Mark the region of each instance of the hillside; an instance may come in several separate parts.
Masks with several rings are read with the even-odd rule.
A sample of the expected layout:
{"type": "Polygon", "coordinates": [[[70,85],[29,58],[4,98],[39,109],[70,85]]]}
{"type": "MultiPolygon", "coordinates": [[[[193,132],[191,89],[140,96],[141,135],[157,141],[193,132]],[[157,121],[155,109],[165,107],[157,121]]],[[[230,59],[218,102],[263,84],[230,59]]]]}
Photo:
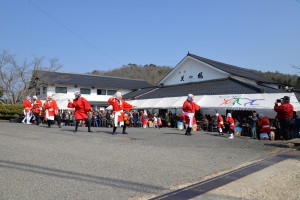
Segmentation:
{"type": "MultiPolygon", "coordinates": [[[[90,73],[90,74],[101,75],[121,77],[127,78],[138,79],[142,79],[154,85],[157,85],[159,81],[161,81],[173,68],[174,67],[166,66],[159,66],[152,64],[141,66],[143,65],[129,64],[121,67],[122,68],[106,71],[101,71],[95,70],[91,72],[90,73]]],[[[298,89],[300,89],[300,79],[298,76],[294,75],[285,74],[275,71],[277,72],[264,72],[260,71],[252,70],[254,72],[264,76],[279,83],[286,85],[292,86],[298,89]]]]}
{"type": "Polygon", "coordinates": [[[140,65],[133,64],[129,64],[121,67],[121,68],[108,71],[99,71],[95,70],[90,73],[92,74],[99,75],[112,76],[128,78],[145,80],[149,83],[155,85],[164,78],[166,74],[170,72],[173,68],[172,67],[164,66],[157,66],[153,64],[145,65],[144,66],[140,65]]]}

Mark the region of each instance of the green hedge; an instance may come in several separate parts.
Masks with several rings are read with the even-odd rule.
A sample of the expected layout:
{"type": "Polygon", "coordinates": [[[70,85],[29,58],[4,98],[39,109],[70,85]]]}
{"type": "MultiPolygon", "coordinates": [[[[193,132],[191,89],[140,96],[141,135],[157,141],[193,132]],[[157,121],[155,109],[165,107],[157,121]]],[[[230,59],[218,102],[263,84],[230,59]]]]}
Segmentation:
{"type": "Polygon", "coordinates": [[[23,105],[16,105],[4,104],[0,104],[0,118],[2,119],[6,119],[18,117],[25,115],[23,113],[24,107],[23,109],[23,105]]]}

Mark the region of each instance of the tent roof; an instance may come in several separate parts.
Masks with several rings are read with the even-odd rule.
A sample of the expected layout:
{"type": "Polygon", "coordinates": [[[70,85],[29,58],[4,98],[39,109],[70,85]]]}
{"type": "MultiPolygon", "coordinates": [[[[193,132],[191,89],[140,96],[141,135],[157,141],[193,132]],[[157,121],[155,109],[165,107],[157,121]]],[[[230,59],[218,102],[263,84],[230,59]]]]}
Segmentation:
{"type": "Polygon", "coordinates": [[[157,98],[172,97],[176,97],[185,96],[190,93],[195,95],[202,95],[235,94],[246,94],[265,93],[263,92],[270,93],[280,93],[285,91],[275,89],[263,86],[258,85],[254,85],[246,83],[230,78],[225,78],[227,79],[222,79],[206,81],[194,83],[176,85],[144,89],[129,93],[124,95],[123,98],[130,99],[134,98],[137,99],[146,99],[157,98]]]}

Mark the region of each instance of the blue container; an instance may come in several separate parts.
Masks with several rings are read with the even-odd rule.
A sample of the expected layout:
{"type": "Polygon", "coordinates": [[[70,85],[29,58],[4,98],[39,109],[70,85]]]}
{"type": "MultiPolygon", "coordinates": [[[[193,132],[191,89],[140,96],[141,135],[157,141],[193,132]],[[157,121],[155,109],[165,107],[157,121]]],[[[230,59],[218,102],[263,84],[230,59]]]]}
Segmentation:
{"type": "Polygon", "coordinates": [[[177,123],[177,127],[179,130],[183,130],[184,126],[183,127],[183,122],[178,121],[177,123]]]}

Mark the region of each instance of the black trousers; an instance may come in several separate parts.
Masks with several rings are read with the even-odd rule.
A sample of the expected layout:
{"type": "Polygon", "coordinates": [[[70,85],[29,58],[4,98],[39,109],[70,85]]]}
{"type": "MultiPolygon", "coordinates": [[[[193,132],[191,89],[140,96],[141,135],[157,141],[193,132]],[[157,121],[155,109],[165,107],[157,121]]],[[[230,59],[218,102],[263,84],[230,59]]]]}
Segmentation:
{"type": "Polygon", "coordinates": [[[281,121],[280,122],[280,134],[284,139],[289,140],[293,138],[292,133],[292,120],[290,119],[285,119],[281,121]]]}
{"type": "Polygon", "coordinates": [[[34,117],[35,116],[36,123],[38,126],[40,122],[39,115],[35,112],[33,112],[34,117]]]}

